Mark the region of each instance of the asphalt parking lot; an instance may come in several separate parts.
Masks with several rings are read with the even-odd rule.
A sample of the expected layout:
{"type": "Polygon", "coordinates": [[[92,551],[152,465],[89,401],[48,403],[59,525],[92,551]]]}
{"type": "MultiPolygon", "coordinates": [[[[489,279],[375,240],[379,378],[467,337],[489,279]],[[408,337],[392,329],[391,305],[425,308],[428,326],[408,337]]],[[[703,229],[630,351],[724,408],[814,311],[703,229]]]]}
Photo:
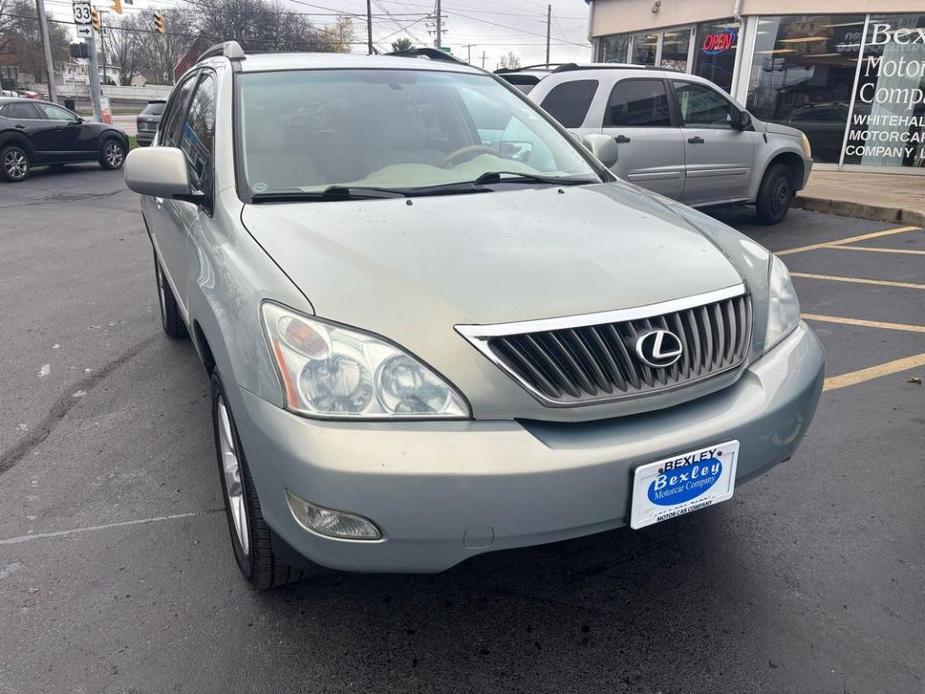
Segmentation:
{"type": "Polygon", "coordinates": [[[495,691],[546,692],[925,692],[925,512],[925,389],[917,379],[925,378],[925,231],[795,210],[780,227],[756,227],[748,210],[729,210],[717,216],[781,254],[793,273],[805,317],[825,342],[829,375],[817,417],[796,458],[737,490],[732,502],[636,532],[626,529],[570,542],[478,557],[441,575],[422,576],[326,574],[296,586],[258,595],[239,577],[229,548],[210,430],[207,380],[190,343],[175,343],[160,335],[149,245],[134,196],[123,187],[122,174],[88,165],[38,173],[26,183],[0,186],[0,504],[0,692],[495,691]]]}

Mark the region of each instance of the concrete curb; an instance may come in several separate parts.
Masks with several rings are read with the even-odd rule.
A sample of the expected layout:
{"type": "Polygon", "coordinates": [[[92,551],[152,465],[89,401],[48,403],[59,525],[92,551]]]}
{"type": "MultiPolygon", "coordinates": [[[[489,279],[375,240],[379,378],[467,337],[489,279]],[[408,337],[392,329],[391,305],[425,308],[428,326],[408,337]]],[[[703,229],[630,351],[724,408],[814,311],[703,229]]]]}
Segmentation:
{"type": "Polygon", "coordinates": [[[813,211],[885,222],[925,226],[925,212],[904,208],[888,207],[843,200],[822,198],[798,194],[793,203],[795,207],[813,211]]]}

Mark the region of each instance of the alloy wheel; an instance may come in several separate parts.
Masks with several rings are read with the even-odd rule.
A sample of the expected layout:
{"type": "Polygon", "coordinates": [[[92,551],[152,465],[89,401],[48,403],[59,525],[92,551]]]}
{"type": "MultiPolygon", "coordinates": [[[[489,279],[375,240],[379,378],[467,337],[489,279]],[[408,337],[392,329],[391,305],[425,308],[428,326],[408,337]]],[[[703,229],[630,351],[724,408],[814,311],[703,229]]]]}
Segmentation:
{"type": "Polygon", "coordinates": [[[115,142],[110,142],[106,145],[104,155],[107,162],[111,167],[116,168],[121,165],[123,158],[123,151],[121,145],[115,142]]]}
{"type": "Polygon", "coordinates": [[[224,479],[225,500],[232,517],[236,535],[244,556],[249,555],[249,535],[241,468],[234,442],[234,437],[229,414],[222,395],[218,394],[217,406],[220,452],[224,479]]]}
{"type": "Polygon", "coordinates": [[[24,153],[17,149],[12,149],[6,152],[3,162],[4,170],[11,179],[19,180],[25,177],[28,171],[28,161],[24,153]]]}

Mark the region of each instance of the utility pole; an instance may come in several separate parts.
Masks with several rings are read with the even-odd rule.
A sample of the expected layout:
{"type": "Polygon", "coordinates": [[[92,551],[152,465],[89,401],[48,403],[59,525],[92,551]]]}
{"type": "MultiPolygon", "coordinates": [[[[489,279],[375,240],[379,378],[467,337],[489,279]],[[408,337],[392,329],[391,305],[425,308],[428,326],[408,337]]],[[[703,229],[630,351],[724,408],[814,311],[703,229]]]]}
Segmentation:
{"type": "Polygon", "coordinates": [[[471,49],[475,44],[466,44],[465,46],[467,49],[467,63],[471,64],[471,49]]]}
{"type": "Polygon", "coordinates": [[[481,66],[483,70],[485,67],[486,57],[486,53],[484,49],[483,51],[481,61],[481,66]]]}
{"type": "Polygon", "coordinates": [[[442,20],[442,13],[441,0],[436,0],[436,30],[435,47],[439,49],[442,47],[442,28],[441,24],[442,20]]]}
{"type": "Polygon", "coordinates": [[[366,4],[367,6],[367,27],[368,49],[368,54],[372,55],[374,51],[373,47],[372,24],[371,0],[367,0],[366,4]]]}
{"type": "Polygon", "coordinates": [[[57,102],[57,97],[50,41],[44,4],[44,0],[36,0],[37,15],[40,34],[44,49],[49,96],[49,100],[53,102],[57,102]]]}
{"type": "Polygon", "coordinates": [[[89,65],[90,95],[94,113],[95,121],[102,122],[102,113],[100,101],[100,82],[98,60],[97,56],[95,31],[91,31],[90,35],[87,41],[89,52],[89,65]]]}
{"type": "Polygon", "coordinates": [[[100,12],[100,50],[102,62],[102,81],[105,85],[106,81],[107,63],[106,56],[105,35],[104,33],[105,27],[103,23],[103,19],[106,13],[100,12]]]}
{"type": "Polygon", "coordinates": [[[550,62],[550,47],[551,25],[551,4],[548,4],[547,9],[546,53],[546,65],[548,66],[550,62]]]}

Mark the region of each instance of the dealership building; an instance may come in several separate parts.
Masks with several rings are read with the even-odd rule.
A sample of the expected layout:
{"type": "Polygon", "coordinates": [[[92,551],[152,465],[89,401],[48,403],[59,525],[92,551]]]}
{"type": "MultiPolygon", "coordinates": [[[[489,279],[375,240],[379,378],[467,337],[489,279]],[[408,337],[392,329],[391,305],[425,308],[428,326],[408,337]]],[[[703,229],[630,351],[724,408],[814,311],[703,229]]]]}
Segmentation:
{"type": "Polygon", "coordinates": [[[590,0],[590,30],[595,60],[665,67],[709,78],[732,95],[760,119],[797,127],[805,132],[811,141],[816,167],[925,174],[925,0],[597,0],[590,0]]]}

